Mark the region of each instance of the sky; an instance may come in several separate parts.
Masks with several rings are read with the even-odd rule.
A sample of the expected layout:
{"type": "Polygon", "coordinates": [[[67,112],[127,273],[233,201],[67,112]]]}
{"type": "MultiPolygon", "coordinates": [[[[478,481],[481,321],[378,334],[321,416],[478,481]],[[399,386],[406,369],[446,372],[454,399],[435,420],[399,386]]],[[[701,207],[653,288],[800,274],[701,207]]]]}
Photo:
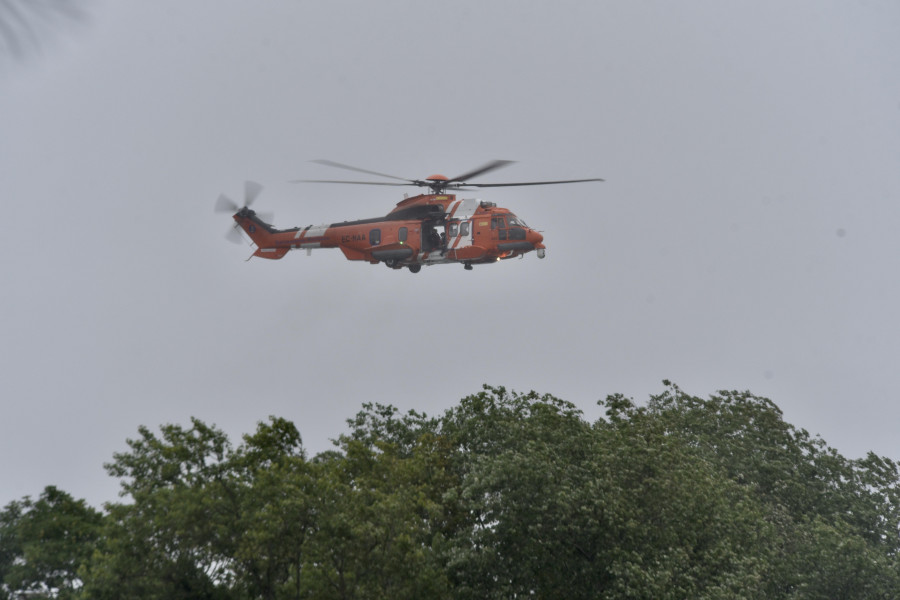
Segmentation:
{"type": "Polygon", "coordinates": [[[120,484],[102,468],[143,425],[188,424],[192,415],[227,432],[234,443],[273,414],[296,422],[310,455],[327,449],[365,401],[438,415],[487,384],[551,394],[576,404],[590,421],[603,415],[597,401],[617,392],[643,402],[669,379],[691,394],[705,397],[719,390],[747,390],[775,401],[788,420],[854,459],[870,451],[900,460],[896,374],[900,371],[900,4],[890,0],[848,1],[423,1],[161,0],[152,3],[74,0],[78,17],[42,18],[0,43],[0,195],[4,224],[0,244],[0,506],[53,484],[95,505],[116,500],[120,484]],[[346,260],[338,250],[291,253],[280,261],[249,260],[253,247],[226,243],[229,216],[212,212],[219,193],[240,197],[246,179],[266,186],[254,208],[275,213],[274,225],[286,228],[381,216],[402,199],[403,188],[289,183],[296,179],[359,178],[310,161],[328,159],[410,179],[441,173],[451,177],[495,159],[517,161],[478,183],[602,177],[603,183],[486,189],[461,195],[497,202],[543,233],[548,253],[464,270],[460,264],[427,267],[417,274],[346,260]]]}

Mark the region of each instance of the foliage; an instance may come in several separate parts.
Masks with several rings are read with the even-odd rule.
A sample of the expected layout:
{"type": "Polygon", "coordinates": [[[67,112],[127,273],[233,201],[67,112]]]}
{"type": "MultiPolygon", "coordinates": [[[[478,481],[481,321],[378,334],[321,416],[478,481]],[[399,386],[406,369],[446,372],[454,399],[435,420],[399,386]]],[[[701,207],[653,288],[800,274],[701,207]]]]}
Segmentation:
{"type": "Polygon", "coordinates": [[[299,570],[300,547],[310,520],[309,493],[310,481],[299,433],[287,420],[271,418],[269,423],[260,423],[255,434],[244,437],[244,443],[234,450],[223,432],[194,419],[190,429],[172,425],[163,427],[161,438],[141,427],[141,439],[129,440],[130,452],[115,455],[115,461],[106,466],[110,473],[122,479],[123,492],[132,496],[133,503],[109,505],[108,533],[105,546],[94,556],[85,587],[88,596],[97,598],[129,596],[145,598],[223,598],[236,597],[273,598],[299,570]]]}
{"type": "Polygon", "coordinates": [[[0,584],[0,597],[11,592],[50,595],[60,598],[74,598],[82,583],[78,572],[89,560],[100,533],[103,517],[101,513],[53,486],[47,486],[36,501],[28,497],[8,504],[0,515],[0,584]]]}
{"type": "Polygon", "coordinates": [[[234,447],[223,432],[194,418],[189,427],[166,425],[157,434],[145,427],[106,468],[122,482],[123,500],[97,511],[50,486],[39,499],[10,502],[0,515],[0,596],[25,590],[58,597],[111,598],[511,598],[788,598],[900,598],[900,471],[896,462],[871,454],[859,460],[846,459],[820,439],[785,422],[776,404],[746,392],[722,391],[706,399],[692,397],[667,381],[664,391],[641,406],[618,394],[605,399],[606,417],[590,424],[572,404],[549,395],[523,394],[486,386],[437,418],[380,404],[365,404],[330,451],[308,459],[294,423],[273,416],[234,447]]]}
{"type": "Polygon", "coordinates": [[[462,494],[474,519],[470,530],[458,537],[452,564],[461,590],[469,596],[505,598],[522,595],[577,598],[662,597],[699,598],[725,595],[758,587],[761,565],[755,558],[766,532],[754,531],[762,512],[739,487],[722,476],[681,441],[667,436],[660,425],[645,419],[588,425],[571,405],[550,396],[508,394],[501,387],[464,400],[451,419],[465,452],[462,494]]]}

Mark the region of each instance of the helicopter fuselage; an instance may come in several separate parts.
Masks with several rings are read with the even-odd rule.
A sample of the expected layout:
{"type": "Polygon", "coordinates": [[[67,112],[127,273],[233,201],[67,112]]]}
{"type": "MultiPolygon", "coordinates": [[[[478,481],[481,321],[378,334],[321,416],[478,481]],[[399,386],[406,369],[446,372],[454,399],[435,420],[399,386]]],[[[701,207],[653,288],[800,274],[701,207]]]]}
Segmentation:
{"type": "Polygon", "coordinates": [[[475,264],[486,264],[523,255],[535,249],[540,258],[544,257],[543,235],[528,226],[512,212],[493,203],[472,199],[458,199],[454,194],[430,194],[406,198],[384,217],[281,230],[261,220],[252,209],[244,207],[234,215],[234,220],[258,247],[253,256],[279,260],[291,250],[302,249],[340,248],[347,259],[365,261],[375,264],[382,263],[394,269],[406,267],[417,273],[423,265],[462,263],[468,270],[475,264]]]}

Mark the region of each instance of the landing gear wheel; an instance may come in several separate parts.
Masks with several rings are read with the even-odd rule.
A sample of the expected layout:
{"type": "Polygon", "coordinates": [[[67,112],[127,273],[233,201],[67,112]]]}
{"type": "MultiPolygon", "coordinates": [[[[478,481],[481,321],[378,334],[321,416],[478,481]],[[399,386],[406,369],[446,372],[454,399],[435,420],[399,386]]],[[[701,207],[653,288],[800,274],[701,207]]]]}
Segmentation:
{"type": "Polygon", "coordinates": [[[411,273],[418,273],[421,269],[421,265],[419,264],[412,264],[408,267],[411,273]]]}
{"type": "Polygon", "coordinates": [[[472,270],[473,268],[473,267],[471,263],[465,263],[464,265],[464,269],[467,270],[472,270]]]}

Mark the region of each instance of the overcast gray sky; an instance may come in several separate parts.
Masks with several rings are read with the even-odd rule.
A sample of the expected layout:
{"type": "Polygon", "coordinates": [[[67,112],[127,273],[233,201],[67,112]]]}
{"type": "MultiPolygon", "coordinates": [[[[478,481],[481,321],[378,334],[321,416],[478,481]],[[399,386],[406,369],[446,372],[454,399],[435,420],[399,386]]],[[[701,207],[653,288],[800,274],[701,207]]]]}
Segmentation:
{"type": "Polygon", "coordinates": [[[191,415],[224,428],[235,440],[272,414],[295,420],[311,453],[325,450],[364,401],[378,401],[437,415],[486,383],[555,394],[597,418],[596,400],[618,391],[643,402],[667,378],[703,397],[720,389],[747,389],[775,400],[791,423],[818,434],[848,457],[872,451],[900,459],[897,389],[900,335],[900,4],[893,1],[473,1],[191,1],[123,2],[88,0],[85,20],[41,29],[42,42],[23,58],[0,57],[0,194],[4,234],[0,238],[0,415],[0,505],[52,483],[95,504],[115,498],[119,486],[101,467],[142,424],[187,423],[191,415]],[[604,177],[606,183],[485,190],[474,195],[511,209],[544,234],[548,253],[466,271],[459,265],[427,267],[418,275],[345,260],[339,250],[292,254],[280,261],[245,260],[253,250],[223,240],[230,219],[211,211],[219,192],[239,197],[246,178],[267,186],[257,203],[282,228],[385,215],[402,197],[403,188],[288,184],[292,178],[342,178],[345,173],[308,162],[321,157],[410,178],[458,174],[495,158],[519,161],[479,182],[604,177]]]}

